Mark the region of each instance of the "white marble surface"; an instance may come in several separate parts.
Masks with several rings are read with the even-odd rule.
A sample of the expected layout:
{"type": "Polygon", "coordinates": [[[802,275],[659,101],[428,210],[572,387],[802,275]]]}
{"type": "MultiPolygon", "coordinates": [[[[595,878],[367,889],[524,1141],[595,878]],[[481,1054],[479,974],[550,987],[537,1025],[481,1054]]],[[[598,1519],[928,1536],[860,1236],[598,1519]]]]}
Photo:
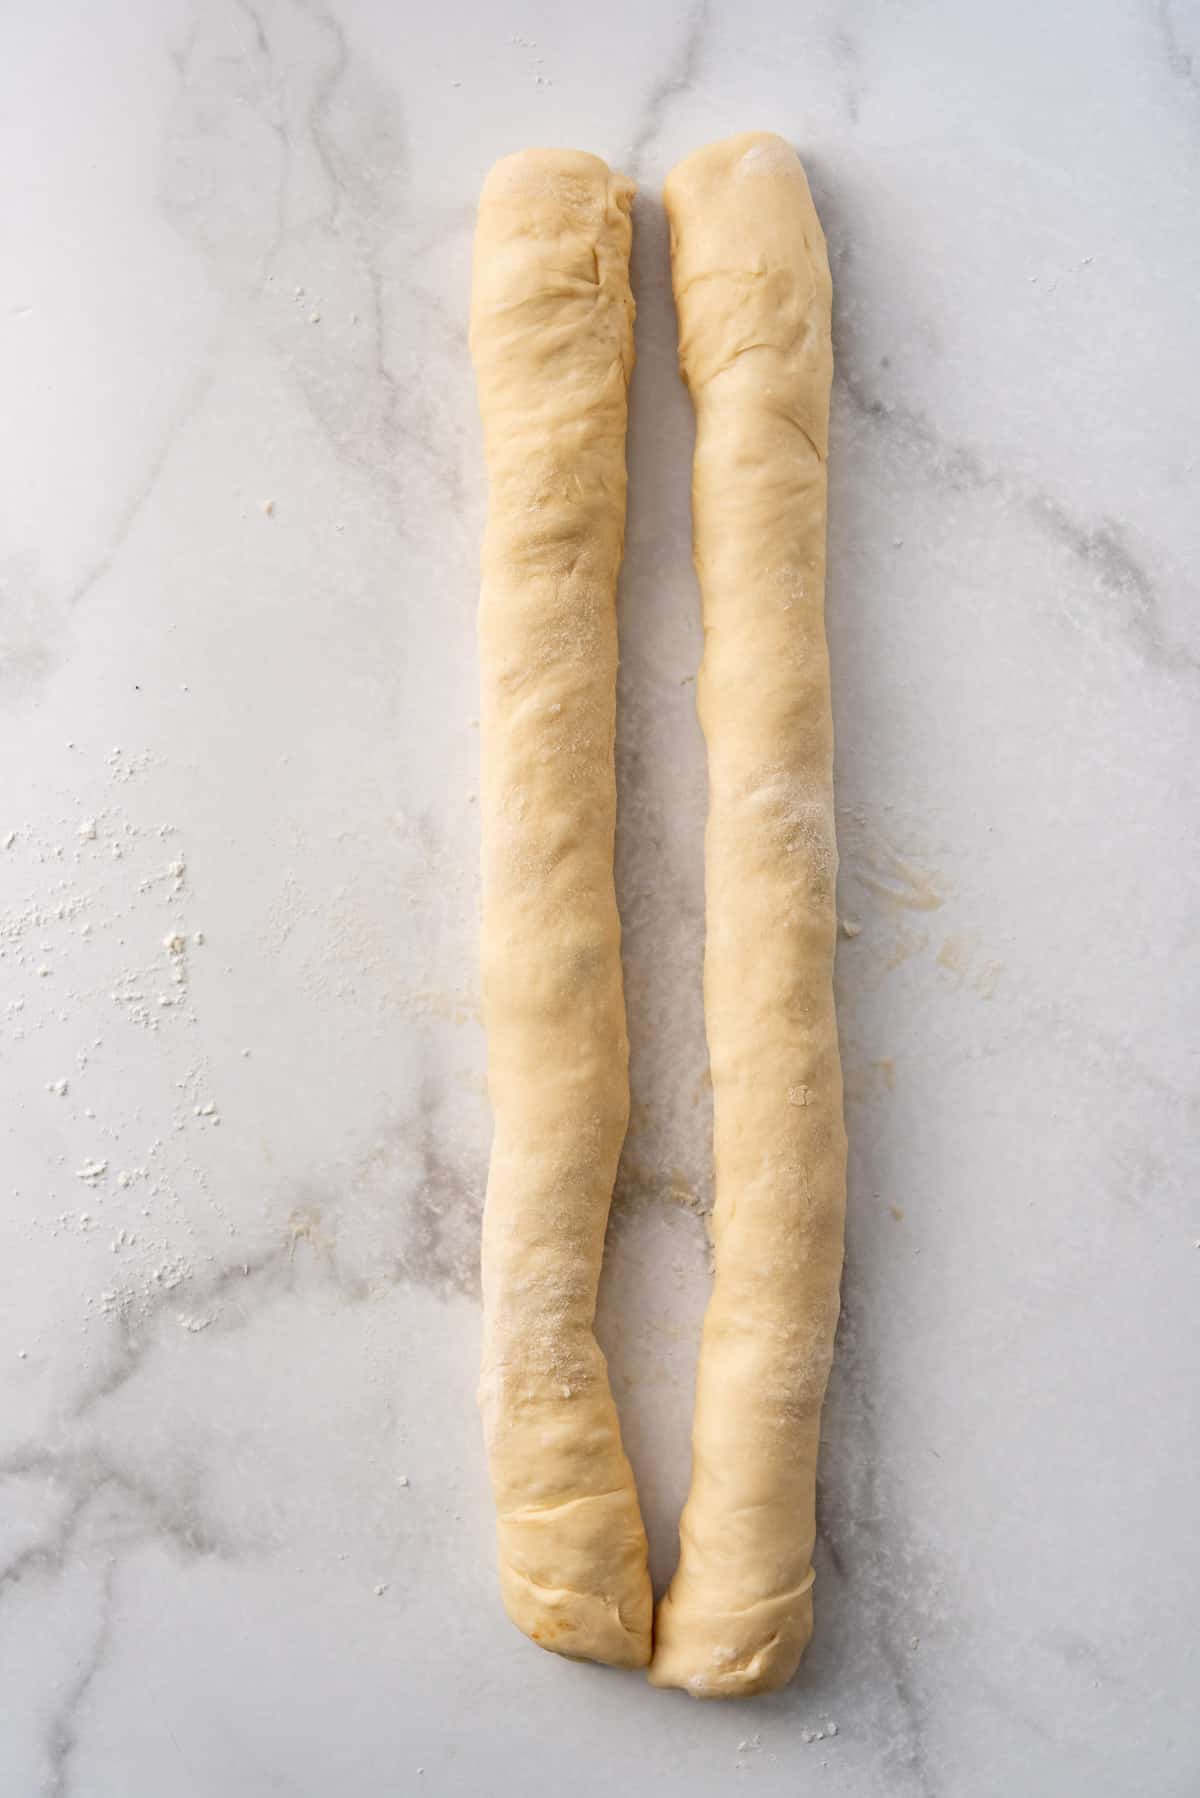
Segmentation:
{"type": "Polygon", "coordinates": [[[0,28],[4,203],[0,468],[0,1788],[7,1798],[381,1798],[385,1794],[829,1793],[864,1798],[1192,1796],[1200,1787],[1196,864],[1200,19],[1194,0],[650,3],[393,6],[377,0],[72,0],[10,7],[0,28]],[[535,1652],[500,1614],[473,1388],[478,1336],[476,1237],[489,1134],[477,1007],[474,596],[484,492],[465,330],[473,201],[487,163],[526,142],[578,143],[637,175],[638,345],[621,685],[619,886],[625,926],[635,1108],[606,1276],[602,1322],[662,1578],[683,1490],[709,1184],[699,966],[704,765],[693,709],[698,606],[687,554],[690,415],[677,381],[658,187],[672,161],[710,137],[761,125],[789,135],[807,157],[832,248],[838,307],[830,582],[844,915],[862,925],[838,956],[852,1174],[845,1309],[824,1437],[816,1643],[794,1688],[766,1702],[716,1709],[535,1652]]]}

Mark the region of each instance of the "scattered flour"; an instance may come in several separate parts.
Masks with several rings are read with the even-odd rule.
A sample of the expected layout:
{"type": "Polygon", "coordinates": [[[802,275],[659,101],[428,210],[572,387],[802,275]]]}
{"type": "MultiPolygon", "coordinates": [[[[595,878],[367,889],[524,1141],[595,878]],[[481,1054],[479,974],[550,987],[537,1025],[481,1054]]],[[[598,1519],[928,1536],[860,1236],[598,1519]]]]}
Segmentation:
{"type": "MultiPolygon", "coordinates": [[[[226,1267],[220,1244],[237,1236],[198,1144],[196,1119],[220,1123],[208,1060],[188,1045],[198,1021],[186,979],[188,954],[206,941],[186,917],[187,859],[178,843],[164,856],[163,843],[179,836],[175,823],[149,821],[131,788],[159,764],[149,753],[115,746],[91,765],[82,754],[73,763],[72,781],[91,788],[66,811],[0,833],[0,849],[18,851],[4,866],[8,889],[0,907],[0,974],[8,988],[0,1013],[0,1042],[29,1043],[38,1037],[75,1072],[45,1081],[46,1094],[91,1101],[55,1114],[58,1150],[45,1157],[46,1201],[31,1208],[26,1228],[62,1242],[62,1254],[76,1257],[85,1282],[79,1289],[80,1321],[121,1318],[135,1324],[152,1316],[175,1290],[202,1292],[204,1279],[226,1267]],[[178,1098],[153,1114],[163,1069],[180,1072],[178,1098]],[[63,1188],[74,1178],[87,1187],[91,1210],[73,1209],[63,1188]],[[105,1034],[94,1034],[97,1009],[112,1005],[117,1023],[105,1034]],[[163,993],[163,953],[150,947],[157,937],[166,951],[173,978],[163,993]],[[87,847],[100,841],[112,852],[96,857],[87,847]],[[101,1274],[96,1252],[103,1253],[108,1270],[101,1274]]],[[[211,1305],[180,1313],[180,1327],[192,1334],[212,1324],[211,1305]]]]}

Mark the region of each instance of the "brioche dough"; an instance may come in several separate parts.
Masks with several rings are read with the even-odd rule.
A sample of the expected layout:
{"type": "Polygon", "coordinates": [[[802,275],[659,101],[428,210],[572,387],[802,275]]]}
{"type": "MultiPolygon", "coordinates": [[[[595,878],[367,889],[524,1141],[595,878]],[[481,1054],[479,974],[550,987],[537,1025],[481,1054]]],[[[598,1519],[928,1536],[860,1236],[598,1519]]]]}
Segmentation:
{"type": "Polygon", "coordinates": [[[536,1642],[561,1653],[630,1667],[648,1662],[652,1606],[643,1523],[593,1322],[608,1210],[629,1108],[626,1033],[613,876],[616,585],[625,528],[627,388],[633,362],[633,303],[628,279],[633,185],[590,154],[544,149],[508,157],[491,171],[481,196],[475,245],[471,329],[490,488],[480,609],[483,889],[482,973],[495,1132],[484,1219],[482,1407],[497,1514],[501,1589],[510,1618],[536,1642]]]}
{"type": "Polygon", "coordinates": [[[822,233],[799,160],[781,139],[756,133],[706,147],[676,168],[665,185],[682,370],[696,406],[697,432],[693,477],[694,554],[702,595],[704,646],[697,699],[708,752],[710,803],[706,840],[707,933],[704,990],[714,1098],[715,1280],[703,1330],[694,1421],[692,1486],[681,1523],[679,1567],[657,1613],[651,1681],[712,1698],[777,1689],[791,1677],[811,1636],[815,1484],[819,1423],[838,1310],[846,1178],[842,1090],[833,996],[835,850],[830,689],[823,612],[828,407],[831,381],[830,280],[822,233]]]}

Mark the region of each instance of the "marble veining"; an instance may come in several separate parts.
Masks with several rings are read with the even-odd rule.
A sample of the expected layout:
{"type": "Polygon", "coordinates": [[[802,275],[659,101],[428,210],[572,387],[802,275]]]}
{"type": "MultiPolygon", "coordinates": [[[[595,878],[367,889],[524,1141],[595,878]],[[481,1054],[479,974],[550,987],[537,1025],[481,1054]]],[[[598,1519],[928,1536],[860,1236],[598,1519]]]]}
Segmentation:
{"type": "Polygon", "coordinates": [[[1200,1740],[1190,1667],[1200,1572],[1192,1543],[1200,1262],[1196,1135],[1196,589],[1197,10],[1182,0],[1104,0],[1092,7],[696,0],[588,9],[451,1],[423,12],[370,0],[73,0],[11,21],[0,83],[12,215],[0,323],[7,428],[0,454],[0,1268],[0,1789],[16,1798],[529,1793],[824,1791],[870,1798],[1196,1791],[1200,1740]],[[702,1014],[704,756],[693,703],[701,634],[689,552],[690,408],[679,382],[660,183],[674,160],[708,138],[760,125],[786,133],[804,154],[829,240],[836,295],[829,592],[840,854],[838,991],[851,1159],[847,1269],[820,1464],[817,1635],[800,1679],[767,1701],[715,1709],[533,1652],[506,1625],[493,1588],[490,1509],[475,1410],[479,1225],[490,1140],[477,990],[476,572],[485,501],[466,330],[474,200],[487,163],[524,143],[578,143],[634,175],[638,363],[631,396],[629,517],[620,606],[617,853],[633,1095],[599,1315],[661,1584],[671,1573],[707,1268],[710,1103],[702,1014]]]}
{"type": "Polygon", "coordinates": [[[702,67],[711,10],[710,0],[698,0],[687,15],[684,32],[668,72],[656,81],[650,91],[634,134],[630,153],[624,160],[625,169],[634,180],[639,179],[648,154],[660,136],[665,112],[672,101],[691,92],[702,67]]]}

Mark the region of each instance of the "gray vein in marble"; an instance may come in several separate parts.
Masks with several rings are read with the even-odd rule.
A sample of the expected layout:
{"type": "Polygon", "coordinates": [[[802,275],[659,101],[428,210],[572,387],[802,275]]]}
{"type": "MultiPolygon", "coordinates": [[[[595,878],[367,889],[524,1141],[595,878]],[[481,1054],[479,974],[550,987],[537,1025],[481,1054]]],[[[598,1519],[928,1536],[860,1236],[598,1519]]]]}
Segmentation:
{"type": "MultiPolygon", "coordinates": [[[[137,1309],[117,1313],[114,1336],[104,1367],[79,1390],[65,1417],[73,1427],[87,1422],[96,1408],[135,1381],[162,1340],[162,1329],[179,1310],[213,1314],[213,1328],[218,1335],[241,1328],[282,1293],[295,1290],[295,1256],[299,1242],[308,1242],[326,1279],[348,1305],[362,1303],[378,1293],[380,1282],[362,1277],[344,1266],[337,1249],[337,1209],[327,1235],[322,1226],[331,1195],[323,1188],[293,1189],[289,1225],[282,1241],[259,1254],[225,1263],[208,1275],[194,1274],[172,1288],[154,1291],[137,1309]]],[[[397,1191],[395,1215],[399,1241],[388,1264],[382,1244],[387,1283],[414,1283],[444,1296],[454,1293],[479,1299],[479,1240],[482,1205],[482,1182],[447,1156],[436,1087],[428,1071],[417,1086],[414,1114],[374,1151],[358,1172],[396,1173],[416,1155],[418,1171],[397,1191]]],[[[30,1468],[0,1462],[0,1475],[30,1468]]],[[[353,1193],[354,1176],[345,1185],[353,1193]]]]}
{"type": "Polygon", "coordinates": [[[831,45],[834,60],[843,74],[843,98],[848,120],[851,125],[858,125],[861,110],[860,57],[856,40],[846,28],[844,23],[839,23],[833,34],[831,45]]]}
{"type": "Polygon", "coordinates": [[[1187,88],[1193,101],[1200,102],[1200,77],[1197,73],[1194,56],[1184,48],[1175,20],[1172,0],[1155,0],[1153,15],[1155,26],[1170,73],[1187,88]]]}
{"type": "MultiPolygon", "coordinates": [[[[232,95],[241,108],[249,104],[255,116],[274,138],[279,158],[279,174],[273,200],[274,229],[256,258],[256,283],[260,290],[266,286],[272,264],[287,234],[286,201],[289,183],[290,148],[283,98],[275,79],[271,44],[261,19],[248,0],[230,0],[231,12],[249,23],[254,40],[239,57],[212,54],[211,67],[224,70],[228,82],[241,72],[250,77],[254,91],[232,95]]],[[[172,177],[176,171],[180,143],[187,147],[187,132],[182,132],[178,102],[171,110],[164,148],[164,169],[160,202],[170,223],[196,248],[206,249],[187,226],[179,197],[173,196],[172,177]]],[[[204,32],[215,20],[216,12],[201,12],[182,46],[171,54],[181,97],[192,97],[199,71],[202,80],[204,69],[204,32]]],[[[215,120],[205,107],[197,118],[197,136],[220,142],[215,120]]]]}
{"type": "Polygon", "coordinates": [[[919,458],[933,482],[954,493],[995,492],[1021,508],[1043,534],[1053,539],[1090,572],[1097,586],[1115,602],[1112,622],[1143,661],[1173,675],[1200,672],[1200,654],[1171,634],[1163,621],[1161,597],[1152,576],[1128,547],[1117,524],[1109,519],[1095,524],[1077,519],[1056,497],[1003,470],[988,467],[974,448],[942,437],[928,417],[912,408],[886,401],[872,394],[859,377],[842,366],[835,375],[835,396],[840,395],[855,415],[919,458]]]}
{"type": "MultiPolygon", "coordinates": [[[[339,460],[388,492],[394,529],[424,531],[424,511],[417,526],[407,523],[414,509],[397,458],[402,445],[410,468],[426,475],[456,506],[462,496],[462,474],[453,444],[437,442],[446,428],[421,380],[403,381],[387,359],[387,285],[381,254],[406,226],[387,190],[407,179],[407,150],[394,95],[358,79],[353,105],[345,94],[355,66],[343,28],[327,10],[305,5],[301,14],[322,33],[328,51],[299,64],[308,89],[303,104],[303,130],[324,178],[326,196],[321,215],[288,224],[286,199],[296,148],[285,116],[279,117],[275,81],[262,75],[249,95],[236,78],[249,59],[272,58],[271,40],[249,0],[234,0],[255,34],[244,58],[234,60],[213,54],[200,65],[202,45],[196,37],[177,60],[183,92],[196,88],[192,115],[178,108],[172,119],[174,163],[182,173],[164,184],[164,206],[173,225],[203,254],[222,283],[272,336],[279,336],[280,322],[270,287],[285,247],[299,255],[315,233],[336,243],[342,283],[356,274],[365,289],[366,358],[354,356],[355,335],[314,337],[299,357],[289,333],[287,361],[310,416],[339,460]],[[225,109],[233,119],[247,103],[280,145],[280,163],[272,181],[273,238],[265,250],[213,240],[204,225],[212,211],[197,212],[190,171],[196,163],[223,182],[229,171],[213,164],[211,111],[225,109]],[[344,153],[333,124],[335,101],[363,141],[344,153]],[[331,349],[339,358],[335,378],[327,363],[331,349]]],[[[423,325],[457,353],[462,347],[462,332],[447,331],[440,305],[413,282],[399,291],[416,309],[423,325]]],[[[464,214],[457,208],[445,228],[456,230],[464,214]]],[[[420,246],[414,246],[411,262],[420,266],[420,246]]]]}
{"type": "Polygon", "coordinates": [[[114,1586],[121,1556],[129,1547],[152,1538],[171,1540],[185,1554],[207,1556],[228,1552],[209,1533],[170,1507],[162,1495],[128,1472],[116,1467],[97,1449],[73,1451],[38,1450],[15,1454],[0,1462],[0,1477],[38,1477],[69,1488],[71,1499],[58,1525],[42,1539],[23,1550],[0,1574],[0,1606],[9,1592],[30,1579],[58,1579],[87,1552],[80,1539],[87,1522],[106,1500],[119,1503],[119,1538],[104,1547],[98,1622],[91,1646],[67,1688],[45,1731],[44,1743],[49,1771],[42,1791],[46,1798],[66,1798],[72,1786],[71,1763],[78,1742],[78,1718],[112,1643],[114,1586]]]}
{"type": "Polygon", "coordinates": [[[684,34],[669,70],[654,84],[644,105],[629,154],[627,171],[634,180],[640,176],[646,155],[658,138],[668,108],[674,100],[691,89],[703,60],[710,21],[710,0],[698,0],[689,13],[684,34]]]}
{"type": "Polygon", "coordinates": [[[46,1732],[46,1748],[49,1765],[48,1777],[43,1790],[45,1798],[68,1798],[71,1784],[71,1763],[78,1741],[78,1718],[111,1645],[113,1629],[113,1595],[116,1576],[116,1562],[111,1560],[103,1570],[100,1600],[100,1617],[92,1647],[80,1670],[64,1694],[46,1732]]]}
{"type": "Polygon", "coordinates": [[[228,1545],[173,1506],[165,1496],[110,1459],[95,1446],[57,1450],[41,1448],[19,1451],[0,1460],[0,1478],[36,1477],[65,1487],[70,1495],[69,1506],[53,1530],[21,1551],[0,1573],[0,1604],[6,1592],[31,1576],[55,1577],[63,1572],[73,1554],[90,1507],[102,1497],[122,1502],[121,1541],[127,1544],[155,1537],[169,1539],[186,1553],[209,1557],[229,1553],[228,1545]]]}
{"type": "MultiPolygon", "coordinates": [[[[281,167],[276,192],[274,234],[263,255],[263,281],[274,263],[286,235],[286,206],[290,167],[290,144],[284,119],[273,116],[260,104],[260,115],[277,140],[281,156],[281,167]]],[[[248,0],[233,0],[237,9],[249,22],[254,35],[253,55],[266,66],[267,77],[262,85],[266,92],[271,92],[272,52],[264,24],[248,0]]],[[[176,65],[181,78],[186,81],[186,65],[195,41],[194,37],[185,56],[176,65]]]]}
{"type": "MultiPolygon", "coordinates": [[[[120,1391],[140,1372],[145,1357],[157,1343],[156,1329],[168,1312],[177,1312],[183,1302],[197,1310],[217,1306],[235,1290],[238,1297],[260,1299],[253,1282],[263,1285],[265,1275],[268,1294],[278,1290],[279,1280],[272,1277],[288,1271],[292,1243],[286,1243],[254,1258],[229,1264],[208,1279],[193,1276],[169,1290],[158,1290],[134,1317],[125,1311],[117,1315],[118,1341],[109,1367],[78,1394],[68,1414],[72,1421],[81,1421],[96,1405],[120,1391]]],[[[238,1323],[246,1321],[247,1307],[241,1306],[238,1323]]]]}
{"type": "Polygon", "coordinates": [[[170,414],[145,471],[120,508],[108,541],[102,553],[70,591],[66,603],[71,610],[81,604],[91,592],[112,570],[134,527],[147,508],[165,472],[177,435],[194,415],[212,382],[212,372],[204,370],[190,382],[170,414]]]}
{"type": "Polygon", "coordinates": [[[66,620],[113,571],[137,523],[146,514],[166,472],[177,437],[198,410],[212,382],[212,371],[205,369],[191,381],[172,410],[143,473],[120,506],[102,551],[61,598],[53,597],[34,566],[12,557],[6,565],[0,564],[0,627],[4,631],[0,650],[0,688],[27,695],[48,678],[58,664],[57,638],[66,628],[66,620]]]}
{"type": "MultiPolygon", "coordinates": [[[[30,1574],[60,1572],[79,1525],[81,1515],[93,1496],[91,1488],[74,1493],[66,1511],[55,1528],[46,1536],[23,1549],[5,1566],[0,1568],[0,1603],[7,1588],[17,1585],[30,1574]]],[[[59,1482],[58,1465],[48,1456],[38,1456],[27,1460],[17,1457],[0,1467],[0,1479],[38,1477],[59,1482]]]]}
{"type": "Polygon", "coordinates": [[[270,44],[260,16],[250,5],[248,0],[234,0],[235,6],[248,20],[254,33],[255,48],[260,55],[269,61],[271,56],[270,44]]]}
{"type": "Polygon", "coordinates": [[[417,1114],[411,1131],[420,1161],[420,1175],[404,1209],[403,1242],[395,1269],[399,1275],[441,1293],[457,1292],[474,1300],[480,1297],[479,1241],[482,1213],[482,1193],[472,1190],[460,1170],[449,1164],[443,1149],[444,1133],[439,1126],[437,1092],[427,1072],[418,1085],[417,1114]]]}
{"type": "Polygon", "coordinates": [[[333,54],[330,61],[320,72],[315,80],[307,111],[307,129],[316,154],[330,186],[330,204],[325,223],[335,233],[339,226],[342,203],[347,184],[344,172],[339,170],[333,141],[326,133],[325,122],[338,89],[346,75],[349,64],[349,50],[344,30],[329,11],[306,5],[303,9],[328,35],[332,43],[333,54]]]}

